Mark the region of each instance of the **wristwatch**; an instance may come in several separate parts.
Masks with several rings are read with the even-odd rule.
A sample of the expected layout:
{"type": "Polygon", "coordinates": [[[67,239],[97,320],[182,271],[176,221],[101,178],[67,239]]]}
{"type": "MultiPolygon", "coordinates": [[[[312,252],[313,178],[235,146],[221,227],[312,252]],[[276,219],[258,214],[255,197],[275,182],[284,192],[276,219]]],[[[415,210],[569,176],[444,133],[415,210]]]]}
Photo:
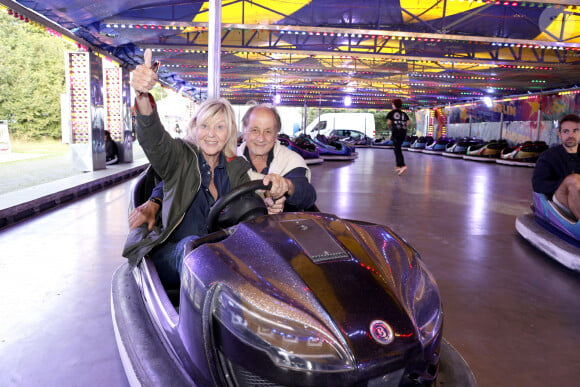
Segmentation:
{"type": "Polygon", "coordinates": [[[150,201],[159,205],[160,206],[162,206],[162,200],[159,198],[155,197],[151,197],[150,199],[149,197],[149,201],[150,201]]]}

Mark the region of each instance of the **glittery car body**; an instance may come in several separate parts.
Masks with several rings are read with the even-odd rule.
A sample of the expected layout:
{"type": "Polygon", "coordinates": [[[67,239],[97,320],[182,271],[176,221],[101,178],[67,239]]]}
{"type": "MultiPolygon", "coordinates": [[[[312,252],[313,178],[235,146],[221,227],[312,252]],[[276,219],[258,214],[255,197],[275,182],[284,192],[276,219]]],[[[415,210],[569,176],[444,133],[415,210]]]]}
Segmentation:
{"type": "Polygon", "coordinates": [[[126,267],[115,275],[125,286],[113,286],[126,294],[113,294],[113,311],[119,346],[127,373],[136,385],[166,377],[165,382],[203,386],[279,386],[333,386],[342,385],[395,386],[418,382],[430,382],[437,377],[443,320],[440,297],[436,284],[415,250],[386,227],[363,222],[344,220],[333,215],[321,213],[288,213],[260,217],[211,234],[192,243],[186,248],[180,289],[163,289],[150,258],[146,258],[135,268],[126,267]],[[145,341],[153,348],[135,350],[131,336],[149,328],[151,338],[145,341]],[[166,353],[171,374],[165,375],[151,358],[166,353]],[[134,302],[140,297],[140,312],[128,317],[122,302],[134,302]]]}

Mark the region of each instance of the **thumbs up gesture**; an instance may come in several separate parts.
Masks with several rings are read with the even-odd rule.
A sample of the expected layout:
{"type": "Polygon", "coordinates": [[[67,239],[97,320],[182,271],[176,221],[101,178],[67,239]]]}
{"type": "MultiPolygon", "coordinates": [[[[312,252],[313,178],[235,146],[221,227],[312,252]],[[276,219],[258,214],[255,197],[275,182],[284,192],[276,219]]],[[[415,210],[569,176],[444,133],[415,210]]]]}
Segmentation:
{"type": "Polygon", "coordinates": [[[158,79],[156,72],[158,64],[158,62],[152,65],[152,52],[150,49],[146,49],[144,56],[144,64],[138,65],[132,73],[131,82],[131,86],[134,88],[138,95],[142,93],[146,94],[154,87],[158,79]]]}

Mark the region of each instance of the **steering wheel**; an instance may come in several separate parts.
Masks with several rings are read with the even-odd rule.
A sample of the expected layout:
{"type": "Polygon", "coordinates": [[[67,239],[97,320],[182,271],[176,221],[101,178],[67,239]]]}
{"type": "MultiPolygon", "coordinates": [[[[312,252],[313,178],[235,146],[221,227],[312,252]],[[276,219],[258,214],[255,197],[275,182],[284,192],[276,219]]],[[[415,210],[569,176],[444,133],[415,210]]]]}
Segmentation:
{"type": "Polygon", "coordinates": [[[253,191],[261,189],[267,190],[271,188],[271,183],[267,185],[263,184],[262,180],[253,180],[240,185],[218,199],[210,210],[207,220],[208,233],[232,226],[240,222],[250,220],[262,215],[268,214],[267,208],[262,198],[253,191]]]}

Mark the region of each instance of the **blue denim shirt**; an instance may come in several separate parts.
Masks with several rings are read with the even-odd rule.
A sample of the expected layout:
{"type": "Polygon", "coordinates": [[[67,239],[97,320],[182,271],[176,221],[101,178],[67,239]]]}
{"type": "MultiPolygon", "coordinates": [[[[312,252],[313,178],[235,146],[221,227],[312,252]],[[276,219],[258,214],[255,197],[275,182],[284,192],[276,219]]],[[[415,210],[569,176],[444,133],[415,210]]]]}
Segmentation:
{"type": "MultiPolygon", "coordinates": [[[[215,202],[209,190],[211,179],[211,169],[201,153],[199,155],[199,161],[201,177],[201,186],[191,205],[187,211],[182,221],[169,238],[168,241],[175,243],[188,236],[192,235],[205,236],[208,232],[206,222],[210,209],[215,202]]],[[[226,169],[226,159],[221,153],[218,164],[214,170],[214,182],[218,192],[218,198],[230,191],[230,184],[226,169]]]]}

